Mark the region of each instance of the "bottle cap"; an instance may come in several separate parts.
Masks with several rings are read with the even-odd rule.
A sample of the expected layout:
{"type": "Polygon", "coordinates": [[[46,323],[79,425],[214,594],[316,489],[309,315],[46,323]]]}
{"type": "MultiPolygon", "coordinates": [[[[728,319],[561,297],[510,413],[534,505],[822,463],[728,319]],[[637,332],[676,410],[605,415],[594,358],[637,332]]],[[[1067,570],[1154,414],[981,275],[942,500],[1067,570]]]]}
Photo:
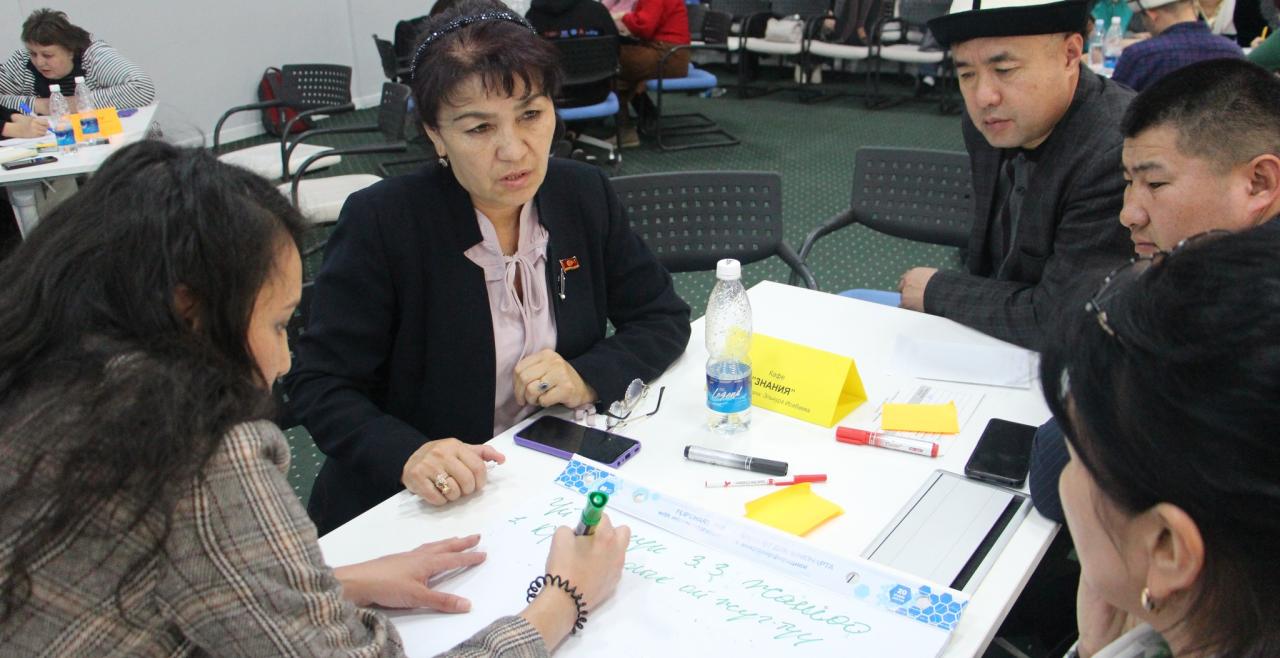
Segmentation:
{"type": "Polygon", "coordinates": [[[741,266],[739,261],[735,259],[723,259],[717,262],[716,274],[718,279],[727,280],[739,280],[741,277],[741,266]]]}
{"type": "Polygon", "coordinates": [[[60,85],[54,84],[50,84],[49,89],[50,93],[61,93],[60,85]]]}
{"type": "Polygon", "coordinates": [[[85,79],[84,76],[77,76],[74,78],[74,82],[78,85],[79,85],[83,84],[85,79]]]}

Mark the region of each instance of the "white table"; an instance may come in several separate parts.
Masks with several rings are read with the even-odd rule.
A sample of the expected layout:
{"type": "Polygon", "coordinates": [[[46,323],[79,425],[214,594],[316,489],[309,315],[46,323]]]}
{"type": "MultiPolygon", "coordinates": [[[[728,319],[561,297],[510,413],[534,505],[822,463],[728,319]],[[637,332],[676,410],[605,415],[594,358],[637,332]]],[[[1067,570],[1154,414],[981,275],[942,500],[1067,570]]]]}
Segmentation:
{"type": "MultiPolygon", "coordinates": [[[[705,479],[746,479],[753,474],[683,460],[682,447],[692,443],[790,462],[791,473],[828,473],[830,480],[814,490],[842,506],[845,512],[803,538],[824,549],[846,555],[859,555],[935,468],[960,473],[988,418],[993,416],[1037,425],[1050,417],[1037,386],[1024,390],[938,382],[931,383],[952,390],[981,390],[986,396],[974,416],[940,458],[932,459],[876,448],[836,443],[833,430],[755,408],[750,432],[738,437],[718,437],[703,429],[705,352],[702,319],[694,323],[689,349],[659,381],[667,387],[659,414],[628,427],[625,433],[643,443],[638,455],[622,467],[624,473],[726,515],[742,516],[744,502],[770,492],[757,488],[706,489],[705,479]]],[[[750,290],[756,331],[853,357],[866,387],[869,407],[897,388],[918,385],[924,381],[885,374],[897,334],[921,338],[991,345],[1004,344],[946,319],[765,281],[750,290]]],[[[322,538],[319,542],[330,565],[346,564],[413,547],[431,539],[480,532],[502,512],[520,507],[534,487],[544,490],[564,466],[562,460],[514,445],[510,430],[489,442],[508,457],[507,464],[492,470],[489,486],[473,498],[442,508],[431,508],[404,491],[322,538]]],[[[1058,525],[1033,512],[1022,523],[979,586],[947,648],[945,656],[978,656],[984,651],[1056,533],[1058,525]]],[[[490,620],[467,620],[478,629],[490,620]]]]}
{"type": "Polygon", "coordinates": [[[121,118],[123,132],[116,141],[120,143],[94,146],[81,146],[76,154],[53,154],[58,158],[58,162],[13,170],[0,170],[0,187],[6,188],[23,236],[27,235],[39,220],[36,204],[36,195],[43,181],[62,177],[75,176],[95,172],[108,157],[122,146],[144,137],[154,118],[156,106],[152,105],[140,108],[131,116],[121,118]]]}

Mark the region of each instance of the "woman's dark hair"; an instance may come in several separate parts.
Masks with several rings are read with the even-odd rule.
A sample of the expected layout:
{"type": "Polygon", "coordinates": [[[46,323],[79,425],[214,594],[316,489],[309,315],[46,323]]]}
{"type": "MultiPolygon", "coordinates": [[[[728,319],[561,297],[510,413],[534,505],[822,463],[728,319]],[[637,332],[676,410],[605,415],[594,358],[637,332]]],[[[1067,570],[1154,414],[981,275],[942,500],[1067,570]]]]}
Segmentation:
{"type": "Polygon", "coordinates": [[[1125,514],[1135,515],[1165,501],[1182,509],[1195,521],[1204,540],[1204,564],[1186,623],[1197,640],[1213,655],[1260,658],[1280,655],[1280,599],[1274,596],[1280,577],[1273,561],[1280,534],[1280,323],[1280,222],[1190,246],[1154,265],[1106,303],[1108,334],[1082,302],[1065,312],[1056,337],[1043,352],[1041,371],[1046,399],[1083,464],[1107,499],[1125,514]]]}
{"type": "Polygon", "coordinates": [[[259,292],[276,271],[280,249],[296,244],[304,223],[294,208],[267,181],[247,171],[221,163],[207,152],[146,140],[114,153],[85,187],[50,213],[0,268],[0,442],[7,462],[0,466],[0,506],[6,517],[0,524],[11,552],[0,568],[0,620],[7,619],[31,597],[31,570],[42,556],[83,521],[108,515],[121,520],[120,540],[151,547],[126,573],[139,573],[139,567],[162,552],[180,490],[191,485],[232,425],[271,416],[272,400],[248,344],[248,324],[259,292]],[[188,290],[195,307],[180,309],[174,291],[188,290]]]}
{"type": "Polygon", "coordinates": [[[44,8],[34,11],[24,22],[21,35],[22,43],[32,43],[45,46],[56,45],[66,48],[75,56],[80,55],[89,47],[91,40],[89,32],[71,23],[64,12],[44,8]]]}
{"type": "Polygon", "coordinates": [[[559,94],[562,78],[558,49],[527,27],[502,19],[479,21],[434,37],[440,31],[456,19],[491,12],[511,12],[506,5],[496,0],[461,0],[447,10],[430,18],[422,29],[423,40],[432,39],[429,45],[415,48],[414,75],[411,86],[417,110],[422,121],[432,129],[438,129],[439,110],[443,104],[452,103],[462,84],[477,77],[487,93],[501,92],[509,97],[516,92],[518,80],[525,93],[542,93],[553,99],[559,94]]]}

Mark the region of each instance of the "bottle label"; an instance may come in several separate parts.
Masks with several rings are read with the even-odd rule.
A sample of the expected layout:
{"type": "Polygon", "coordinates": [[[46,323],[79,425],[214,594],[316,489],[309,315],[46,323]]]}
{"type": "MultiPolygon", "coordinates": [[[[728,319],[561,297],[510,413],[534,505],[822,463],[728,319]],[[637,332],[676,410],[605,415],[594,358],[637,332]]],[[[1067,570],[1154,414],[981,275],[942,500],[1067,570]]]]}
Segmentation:
{"type": "Polygon", "coordinates": [[[717,377],[709,372],[706,377],[707,385],[707,405],[713,412],[729,414],[746,411],[751,406],[751,385],[750,370],[747,366],[744,373],[733,373],[736,377],[731,375],[724,378],[717,377]]]}

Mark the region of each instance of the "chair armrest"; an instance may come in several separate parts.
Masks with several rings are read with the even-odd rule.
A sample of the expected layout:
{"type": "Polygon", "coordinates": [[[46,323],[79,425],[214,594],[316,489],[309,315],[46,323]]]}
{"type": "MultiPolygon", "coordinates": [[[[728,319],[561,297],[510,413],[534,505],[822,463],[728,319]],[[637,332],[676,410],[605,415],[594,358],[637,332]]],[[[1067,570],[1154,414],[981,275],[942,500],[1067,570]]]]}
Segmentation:
{"type": "MultiPolygon", "coordinates": [[[[290,135],[293,127],[297,122],[319,114],[331,115],[354,111],[355,107],[353,103],[340,104],[342,105],[325,106],[302,111],[287,121],[282,131],[280,147],[282,170],[281,178],[289,178],[287,153],[290,135]]],[[[304,139],[306,134],[299,135],[298,140],[304,139]]]]}
{"type": "Polygon", "coordinates": [[[301,134],[287,146],[283,161],[286,165],[287,172],[287,164],[291,159],[294,149],[305,141],[319,136],[331,134],[347,134],[363,132],[374,132],[378,130],[377,125],[369,125],[365,126],[350,126],[312,129],[301,134]]]}
{"type": "Polygon", "coordinates": [[[819,286],[811,269],[800,258],[784,240],[778,244],[778,256],[791,267],[792,273],[789,278],[789,284],[796,285],[796,279],[801,279],[805,287],[812,290],[819,290],[819,286]]]}
{"type": "Polygon", "coordinates": [[[857,222],[856,213],[852,208],[848,208],[840,213],[830,218],[810,231],[803,240],[798,256],[802,261],[806,261],[817,240],[841,228],[857,222]]]}
{"type": "Polygon", "coordinates": [[[407,151],[407,143],[403,142],[397,143],[388,143],[364,145],[330,150],[315,154],[304,160],[293,177],[290,188],[290,199],[294,206],[298,206],[298,186],[312,164],[323,158],[339,155],[356,155],[380,153],[395,153],[407,151]]]}
{"type": "Polygon", "coordinates": [[[216,151],[220,142],[220,132],[223,125],[228,118],[234,114],[243,111],[262,109],[279,106],[283,104],[282,100],[276,99],[277,100],[265,101],[234,107],[226,111],[219,119],[216,124],[213,139],[213,144],[212,149],[216,151]]]}

